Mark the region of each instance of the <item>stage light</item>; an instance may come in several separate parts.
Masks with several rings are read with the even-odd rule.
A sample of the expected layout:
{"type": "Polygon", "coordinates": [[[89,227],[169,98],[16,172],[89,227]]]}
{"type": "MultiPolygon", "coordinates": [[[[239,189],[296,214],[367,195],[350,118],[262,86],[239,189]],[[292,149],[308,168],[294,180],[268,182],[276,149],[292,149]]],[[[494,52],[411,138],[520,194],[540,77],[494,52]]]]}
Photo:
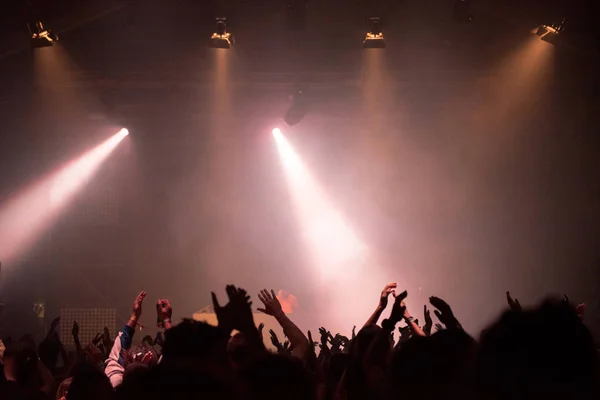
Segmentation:
{"type": "Polygon", "coordinates": [[[227,27],[226,18],[222,17],[216,19],[216,25],[215,32],[211,37],[210,43],[212,48],[222,48],[229,49],[234,42],[233,35],[227,31],[227,27]]]}
{"type": "Polygon", "coordinates": [[[385,38],[381,30],[381,19],[378,17],[369,17],[369,30],[367,33],[363,42],[363,48],[386,48],[385,38]]]}
{"type": "Polygon", "coordinates": [[[542,25],[535,29],[534,33],[541,38],[541,40],[548,42],[548,43],[556,45],[559,41],[560,35],[564,30],[566,22],[564,19],[560,24],[542,25]]]}
{"type": "Polygon", "coordinates": [[[28,22],[27,26],[31,36],[31,43],[32,47],[37,48],[47,47],[52,46],[52,42],[58,41],[58,35],[47,29],[43,25],[42,21],[34,21],[32,22],[28,22]]]}
{"type": "Polygon", "coordinates": [[[99,167],[116,147],[129,133],[127,129],[122,129],[88,152],[20,192],[14,194],[0,209],[0,258],[7,260],[14,260],[47,229],[78,191],[82,189],[91,179],[99,167]]]}

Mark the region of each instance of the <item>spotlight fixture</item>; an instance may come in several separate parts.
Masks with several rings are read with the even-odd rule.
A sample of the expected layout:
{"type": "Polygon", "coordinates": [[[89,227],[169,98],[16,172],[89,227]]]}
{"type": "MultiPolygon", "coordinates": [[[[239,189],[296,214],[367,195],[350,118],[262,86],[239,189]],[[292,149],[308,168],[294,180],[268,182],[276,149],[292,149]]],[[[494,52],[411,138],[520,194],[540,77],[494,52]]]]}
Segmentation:
{"type": "Polygon", "coordinates": [[[42,22],[38,20],[34,22],[28,22],[27,26],[31,36],[31,43],[34,48],[48,47],[52,46],[52,42],[58,41],[58,35],[49,30],[44,27],[42,22]]]}
{"type": "Polygon", "coordinates": [[[215,32],[211,37],[210,43],[211,47],[216,48],[222,48],[229,49],[234,42],[233,35],[229,32],[227,30],[226,18],[222,17],[216,19],[216,27],[215,32]]]}
{"type": "Polygon", "coordinates": [[[566,20],[564,20],[559,24],[545,25],[541,25],[533,32],[543,40],[549,43],[556,45],[560,37],[561,32],[563,32],[566,24],[566,20]]]}
{"type": "Polygon", "coordinates": [[[363,42],[363,48],[386,48],[385,40],[383,34],[381,30],[381,19],[378,17],[369,17],[369,30],[367,33],[363,42]]]}

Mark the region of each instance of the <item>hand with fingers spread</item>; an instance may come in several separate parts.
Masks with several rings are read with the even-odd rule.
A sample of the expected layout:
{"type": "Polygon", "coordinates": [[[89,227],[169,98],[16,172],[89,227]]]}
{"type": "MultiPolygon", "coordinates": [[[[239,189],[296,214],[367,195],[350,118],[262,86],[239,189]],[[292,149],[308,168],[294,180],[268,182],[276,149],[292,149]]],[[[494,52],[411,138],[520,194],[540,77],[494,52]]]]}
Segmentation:
{"type": "Polygon", "coordinates": [[[456,328],[461,329],[461,325],[454,315],[452,310],[450,306],[446,302],[440,298],[433,296],[429,298],[431,305],[435,308],[434,312],[437,317],[440,321],[443,324],[449,329],[456,328]]]}
{"type": "Polygon", "coordinates": [[[440,331],[444,330],[444,328],[441,323],[436,323],[435,326],[436,332],[440,332],[440,331]]]}
{"type": "Polygon", "coordinates": [[[433,322],[430,314],[430,310],[428,310],[427,305],[424,305],[424,312],[425,326],[424,324],[423,330],[426,335],[426,336],[430,336],[433,324],[433,322]]]}
{"type": "Polygon", "coordinates": [[[257,310],[272,316],[277,317],[283,314],[282,306],[276,296],[274,290],[268,291],[266,289],[262,289],[258,295],[259,298],[263,304],[265,308],[257,308],[257,310]]]}
{"type": "Polygon", "coordinates": [[[507,290],[506,295],[507,302],[511,310],[516,311],[522,311],[522,307],[517,298],[513,299],[509,291],[508,292],[507,290]]]}

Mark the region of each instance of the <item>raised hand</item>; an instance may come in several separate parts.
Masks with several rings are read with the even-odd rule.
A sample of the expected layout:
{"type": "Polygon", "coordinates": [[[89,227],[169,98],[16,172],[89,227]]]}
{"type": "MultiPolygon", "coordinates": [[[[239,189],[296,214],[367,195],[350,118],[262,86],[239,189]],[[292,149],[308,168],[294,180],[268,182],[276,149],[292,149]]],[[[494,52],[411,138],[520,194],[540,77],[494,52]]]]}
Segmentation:
{"type": "Polygon", "coordinates": [[[330,332],[328,332],[324,327],[320,327],[322,328],[319,328],[320,338],[320,345],[321,349],[326,348],[328,348],[327,344],[328,344],[329,337],[331,336],[330,332]]]}
{"type": "Polygon", "coordinates": [[[237,288],[233,285],[226,285],[226,291],[228,295],[229,301],[225,306],[221,307],[214,292],[212,294],[213,308],[217,317],[220,327],[229,333],[234,329],[236,329],[243,333],[250,333],[252,330],[257,333],[252,314],[250,297],[244,289],[237,288]]]}
{"type": "Polygon", "coordinates": [[[402,343],[406,342],[407,341],[411,338],[412,334],[412,332],[410,326],[404,326],[406,327],[402,327],[398,328],[400,335],[399,341],[402,343]]]}
{"type": "Polygon", "coordinates": [[[395,290],[397,287],[397,283],[393,282],[392,283],[388,283],[384,288],[381,293],[379,301],[379,307],[383,309],[387,308],[388,302],[388,298],[390,294],[394,296],[395,296],[395,290]]]}
{"type": "Polygon", "coordinates": [[[424,305],[424,314],[425,324],[423,328],[423,330],[428,337],[431,333],[431,331],[433,324],[433,322],[430,314],[430,310],[428,310],[427,305],[424,305]]]}
{"type": "Polygon", "coordinates": [[[137,321],[140,317],[141,317],[143,301],[147,294],[144,290],[138,294],[138,295],[134,301],[132,308],[132,319],[134,316],[137,321]]]}
{"type": "Polygon", "coordinates": [[[294,347],[287,338],[283,343],[282,348],[283,352],[288,353],[286,354],[291,354],[292,350],[293,352],[294,347]]]}
{"type": "Polygon", "coordinates": [[[262,289],[258,295],[258,297],[263,304],[265,308],[257,308],[257,310],[262,312],[268,315],[275,316],[279,315],[283,313],[281,305],[275,294],[275,293],[272,289],[270,293],[265,289],[262,289]]]}
{"type": "Polygon", "coordinates": [[[440,323],[436,323],[435,326],[436,332],[439,332],[445,329],[443,327],[440,323]]]}
{"type": "Polygon", "coordinates": [[[332,353],[336,353],[339,352],[341,347],[343,343],[343,337],[339,333],[334,336],[336,337],[333,337],[329,332],[329,341],[331,344],[331,349],[332,353]]]}
{"type": "Polygon", "coordinates": [[[509,291],[508,292],[507,290],[506,295],[507,302],[511,310],[516,311],[522,311],[522,307],[517,298],[513,299],[509,291]]]}
{"type": "Polygon", "coordinates": [[[396,296],[391,313],[389,318],[394,324],[400,321],[404,316],[406,311],[406,307],[404,305],[404,300],[407,296],[407,291],[405,291],[396,296]]]}
{"type": "Polygon", "coordinates": [[[343,335],[339,334],[337,334],[336,337],[337,338],[340,340],[342,346],[345,348],[350,344],[350,339],[347,337],[343,335]]]}
{"type": "Polygon", "coordinates": [[[429,298],[431,305],[435,308],[434,312],[438,319],[448,328],[461,328],[460,324],[454,315],[452,310],[450,306],[443,300],[437,297],[433,296],[429,298]]]}
{"type": "Polygon", "coordinates": [[[72,336],[75,337],[73,338],[78,337],[79,331],[80,329],[78,324],[75,320],[73,323],[72,330],[72,336]]]}
{"type": "Polygon", "coordinates": [[[102,339],[102,335],[101,333],[97,333],[94,338],[93,338],[91,343],[95,346],[99,345],[98,344],[102,339]]]}
{"type": "Polygon", "coordinates": [[[158,299],[156,306],[157,315],[157,319],[160,325],[162,325],[165,329],[169,329],[171,327],[172,307],[168,299],[158,299]]]}
{"type": "Polygon", "coordinates": [[[353,341],[356,337],[356,326],[353,326],[352,332],[352,336],[351,337],[353,341]]]}
{"type": "Polygon", "coordinates": [[[282,348],[282,345],[277,336],[275,332],[271,329],[269,331],[271,342],[276,349],[279,350],[282,348]]]}
{"type": "Polygon", "coordinates": [[[263,331],[265,324],[261,322],[258,326],[257,329],[259,334],[262,340],[263,338],[263,331]]]}

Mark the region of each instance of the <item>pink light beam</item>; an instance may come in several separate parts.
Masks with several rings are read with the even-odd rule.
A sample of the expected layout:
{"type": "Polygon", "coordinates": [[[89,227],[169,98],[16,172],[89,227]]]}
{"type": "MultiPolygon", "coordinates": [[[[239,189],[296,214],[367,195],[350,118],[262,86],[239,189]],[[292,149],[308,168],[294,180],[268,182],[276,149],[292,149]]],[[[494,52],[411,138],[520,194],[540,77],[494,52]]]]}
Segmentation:
{"type": "Polygon", "coordinates": [[[77,192],[81,190],[91,179],[102,163],[125,137],[129,134],[128,130],[123,128],[105,141],[75,160],[68,163],[55,172],[41,179],[16,195],[0,207],[0,259],[10,262],[20,256],[57,218],[77,192]]]}

